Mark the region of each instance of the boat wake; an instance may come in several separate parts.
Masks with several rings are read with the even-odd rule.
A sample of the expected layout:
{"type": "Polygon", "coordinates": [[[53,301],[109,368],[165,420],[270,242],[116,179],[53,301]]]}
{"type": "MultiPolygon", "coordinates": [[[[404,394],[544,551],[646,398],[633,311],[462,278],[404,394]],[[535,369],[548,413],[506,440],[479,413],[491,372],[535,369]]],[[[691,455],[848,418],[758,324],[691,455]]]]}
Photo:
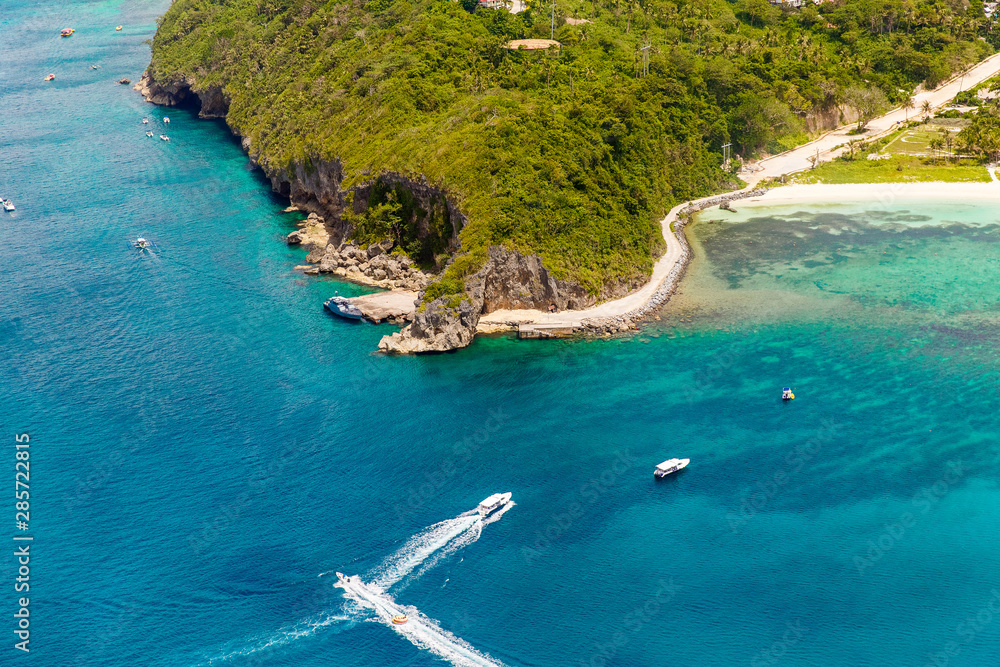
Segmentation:
{"type": "Polygon", "coordinates": [[[419,648],[426,650],[450,662],[458,667],[503,667],[503,664],[485,653],[479,651],[462,639],[441,628],[436,621],[423,615],[415,607],[399,605],[378,586],[365,584],[357,577],[340,578],[335,586],[342,588],[346,598],[360,607],[373,610],[381,622],[387,625],[419,648]],[[393,616],[407,615],[407,621],[401,624],[393,623],[393,616]]]}
{"type": "MultiPolygon", "coordinates": [[[[208,667],[278,648],[321,631],[329,632],[332,627],[340,632],[370,618],[370,611],[374,611],[378,620],[384,622],[417,646],[462,667],[503,665],[491,657],[478,651],[462,639],[441,628],[434,620],[422,615],[416,608],[399,605],[385,592],[392,587],[402,590],[420,578],[425,573],[460,550],[478,540],[484,527],[499,520],[516,503],[508,501],[484,518],[477,510],[466,511],[455,517],[429,526],[406,541],[403,546],[367,574],[368,585],[353,575],[345,586],[343,580],[333,585],[345,589],[348,606],[324,611],[261,638],[241,642],[243,646],[224,651],[198,664],[208,667]],[[410,620],[403,625],[392,624],[392,616],[406,614],[410,620]]],[[[324,572],[317,576],[323,577],[333,572],[324,572]]]]}

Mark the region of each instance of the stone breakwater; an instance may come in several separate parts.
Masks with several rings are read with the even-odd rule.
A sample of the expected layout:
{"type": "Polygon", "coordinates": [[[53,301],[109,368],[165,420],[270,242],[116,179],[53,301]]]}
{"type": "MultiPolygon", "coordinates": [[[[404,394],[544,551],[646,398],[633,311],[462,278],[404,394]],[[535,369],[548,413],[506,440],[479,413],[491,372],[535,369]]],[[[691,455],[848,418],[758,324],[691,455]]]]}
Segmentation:
{"type": "Polygon", "coordinates": [[[752,190],[736,192],[695,201],[679,211],[673,225],[673,232],[681,246],[682,252],[680,259],[662,281],[651,297],[643,306],[614,317],[585,319],[582,323],[584,331],[595,333],[612,333],[626,331],[634,327],[636,321],[644,318],[667,302],[675,290],[690,260],[691,250],[683,231],[684,227],[691,221],[691,215],[716,205],[728,209],[730,202],[742,199],[761,196],[767,192],[766,187],[752,190]]]}

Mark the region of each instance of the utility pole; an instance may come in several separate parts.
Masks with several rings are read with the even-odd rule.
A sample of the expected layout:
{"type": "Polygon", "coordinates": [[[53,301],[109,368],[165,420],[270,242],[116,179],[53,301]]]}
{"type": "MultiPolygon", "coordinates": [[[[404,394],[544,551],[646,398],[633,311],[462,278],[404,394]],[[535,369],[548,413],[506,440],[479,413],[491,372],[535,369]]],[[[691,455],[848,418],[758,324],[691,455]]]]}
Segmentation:
{"type": "Polygon", "coordinates": [[[647,39],[646,44],[641,48],[643,54],[643,76],[648,75],[649,57],[649,50],[651,46],[647,39]]]}
{"type": "Polygon", "coordinates": [[[551,21],[550,40],[554,40],[554,13],[556,5],[555,0],[553,0],[551,8],[551,21]]]}

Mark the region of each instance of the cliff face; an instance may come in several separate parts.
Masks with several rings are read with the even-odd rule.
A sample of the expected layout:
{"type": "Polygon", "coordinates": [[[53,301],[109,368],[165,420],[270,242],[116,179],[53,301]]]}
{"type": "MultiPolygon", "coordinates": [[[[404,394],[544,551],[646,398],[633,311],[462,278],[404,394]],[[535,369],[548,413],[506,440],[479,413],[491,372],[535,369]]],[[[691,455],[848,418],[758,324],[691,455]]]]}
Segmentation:
{"type": "MultiPolygon", "coordinates": [[[[386,173],[343,191],[344,170],[340,160],[320,161],[280,168],[261,160],[248,139],[244,138],[242,146],[270,180],[274,191],[288,197],[294,206],[325,222],[329,245],[314,248],[308,261],[320,262],[316,272],[333,272],[348,276],[351,270],[360,271],[373,280],[404,280],[406,286],[425,287],[430,276],[408,268],[403,276],[389,276],[388,269],[375,262],[344,255],[345,241],[353,231],[343,219],[344,206],[351,205],[354,213],[364,212],[379,191],[405,191],[410,199],[410,210],[419,210],[426,215],[413,219],[416,235],[421,238],[441,231],[429,229],[427,212],[439,212],[438,221],[447,221],[446,248],[449,257],[460,249],[459,233],[468,220],[446,192],[433,186],[423,177],[410,177],[396,173],[386,173]],[[364,272],[371,265],[371,276],[364,272]]],[[[526,256],[501,247],[490,247],[488,261],[478,272],[466,280],[466,295],[456,307],[454,295],[440,298],[427,305],[402,332],[383,338],[379,349],[396,353],[436,352],[464,347],[471,343],[481,314],[501,309],[579,309],[593,305],[597,299],[579,284],[554,278],[537,255],[526,256]]],[[[201,118],[225,118],[229,103],[222,91],[211,88],[199,88],[193,78],[167,82],[155,81],[148,71],[135,87],[149,102],[160,105],[197,107],[201,118]]],[[[607,286],[600,296],[610,298],[624,294],[634,287],[631,281],[607,286]]],[[[291,242],[302,242],[302,231],[290,235],[291,242]]]]}

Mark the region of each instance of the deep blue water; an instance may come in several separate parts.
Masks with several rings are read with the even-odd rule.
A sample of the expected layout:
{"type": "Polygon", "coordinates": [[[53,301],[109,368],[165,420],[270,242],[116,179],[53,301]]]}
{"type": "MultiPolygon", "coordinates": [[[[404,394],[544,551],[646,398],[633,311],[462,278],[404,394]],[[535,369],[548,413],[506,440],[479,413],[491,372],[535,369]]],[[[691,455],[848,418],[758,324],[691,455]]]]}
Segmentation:
{"type": "MultiPolygon", "coordinates": [[[[508,666],[695,665],[925,665],[933,653],[950,665],[994,665],[1000,655],[1000,587],[997,386],[997,348],[996,226],[879,216],[858,212],[764,216],[739,224],[693,226],[698,256],[672,306],[638,336],[606,341],[532,342],[486,337],[458,355],[390,359],[370,353],[391,328],[336,322],[321,311],[323,298],[361,288],[296,273],[305,253],[281,242],[295,222],[221,124],[146,105],[119,77],[138,79],[150,56],[146,45],[167,2],[14,3],[0,1],[0,189],[19,209],[0,218],[0,434],[8,488],[14,487],[14,434],[31,436],[31,653],[16,651],[13,540],[0,564],[0,665],[446,665],[433,652],[462,641],[508,666]],[[332,587],[333,570],[382,580],[395,553],[417,554],[388,592],[398,603],[437,622],[415,645],[332,587]],[[512,491],[517,504],[496,523],[463,531],[461,515],[493,491],[512,491]],[[657,484],[652,465],[673,455],[694,459],[688,471],[657,484]],[[160,245],[152,256],[126,250],[125,239],[142,234],[160,245]],[[168,114],[170,144],[144,137],[143,115],[158,135],[168,114]],[[782,384],[793,384],[799,397],[788,405],[777,400],[782,384]],[[438,536],[442,549],[418,554],[438,536]]],[[[0,516],[15,536],[13,494],[0,516]]],[[[993,210],[969,218],[996,220],[993,210]]]]}

